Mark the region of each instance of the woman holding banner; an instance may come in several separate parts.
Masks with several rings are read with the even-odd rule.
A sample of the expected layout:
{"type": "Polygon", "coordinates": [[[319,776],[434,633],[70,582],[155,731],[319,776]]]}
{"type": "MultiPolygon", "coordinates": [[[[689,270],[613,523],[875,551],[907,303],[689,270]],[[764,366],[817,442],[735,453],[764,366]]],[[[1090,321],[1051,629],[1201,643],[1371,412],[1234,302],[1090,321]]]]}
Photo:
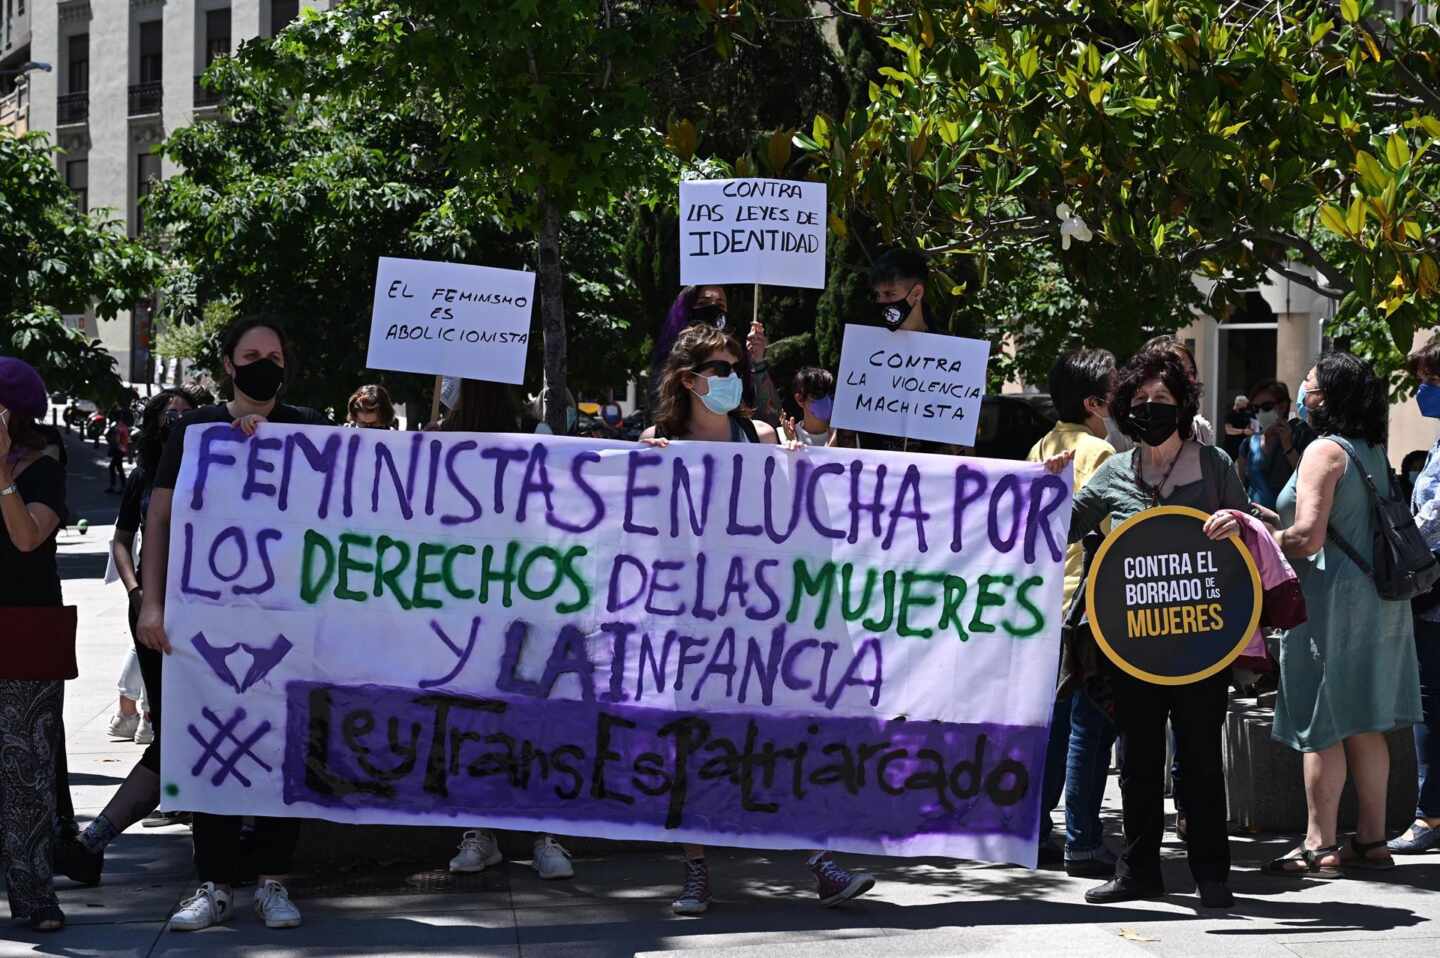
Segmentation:
{"type": "MultiPolygon", "coordinates": [[[[725,287],[716,285],[684,286],[670,308],[658,338],[651,380],[656,391],[655,405],[658,409],[658,391],[666,360],[681,333],[693,326],[708,326],[728,335],[734,335],[734,325],[728,315],[728,301],[725,287]]],[[[757,321],[751,323],[745,342],[746,348],[739,357],[739,374],[742,387],[742,402],[754,411],[754,418],[779,426],[782,407],[780,396],[769,374],[768,364],[765,359],[768,343],[764,327],[757,321]]]]}
{"type": "MultiPolygon", "coordinates": [[[[1116,903],[1164,896],[1159,853],[1164,829],[1164,773],[1167,717],[1174,727],[1178,756],[1186,771],[1182,786],[1184,806],[1189,812],[1187,855],[1204,907],[1229,907],[1234,901],[1227,884],[1230,865],[1221,735],[1226,709],[1228,671],[1185,685],[1154,685],[1112,667],[1109,676],[1114,695],[1117,729],[1125,750],[1121,774],[1125,844],[1113,879],[1085,893],[1090,903],[1116,903]]],[[[1229,458],[1222,450],[1197,440],[1193,427],[1200,393],[1189,371],[1174,351],[1163,347],[1142,350],[1121,370],[1111,409],[1120,429],[1137,444],[1131,452],[1110,457],[1074,495],[1070,542],[1078,541],[1110,515],[1117,524],[1149,508],[1185,505],[1211,514],[1204,531],[1215,540],[1235,533],[1239,524],[1229,509],[1247,509],[1249,504],[1229,458]]],[[[1073,452],[1047,459],[1047,466],[1056,471],[1070,461],[1073,452]]]]}
{"type": "MultiPolygon", "coordinates": [[[[314,425],[333,425],[323,413],[279,401],[280,393],[296,367],[280,323],[260,315],[238,320],[223,333],[220,350],[225,372],[233,387],[232,400],[188,413],[172,429],[155,476],[146,519],[147,550],[159,556],[169,556],[171,508],[174,489],[179,477],[186,429],[199,425],[227,422],[251,436],[267,422],[314,425]]],[[[249,869],[241,838],[242,819],[238,816],[195,813],[192,820],[196,866],[201,884],[197,891],[180,905],[168,924],[173,931],[195,931],[229,920],[234,912],[232,885],[256,875],[249,869]]],[[[257,818],[249,859],[258,871],[254,906],[257,916],[270,928],[297,927],[302,918],[282,881],[289,871],[299,832],[298,818],[257,818]]],[[[164,623],[168,568],[165,562],[149,562],[142,568],[142,601],[137,628],[138,641],[153,650],[167,654],[173,650],[164,623]]]]}
{"type": "MultiPolygon", "coordinates": [[[[766,422],[752,420],[742,400],[741,367],[742,350],[736,340],[714,325],[695,325],[681,332],[670,353],[659,381],[659,407],[655,424],[642,434],[641,442],[662,447],[675,440],[780,444],[776,429],[766,422]]],[[[833,860],[827,851],[817,851],[806,862],[815,878],[820,903],[828,908],[863,894],[875,885],[873,876],[849,872],[833,860]]],[[[706,912],[712,896],[704,846],[686,844],[686,874],[681,892],[671,905],[675,914],[696,915],[706,912]]],[[[797,441],[787,448],[799,448],[797,441]]]]}

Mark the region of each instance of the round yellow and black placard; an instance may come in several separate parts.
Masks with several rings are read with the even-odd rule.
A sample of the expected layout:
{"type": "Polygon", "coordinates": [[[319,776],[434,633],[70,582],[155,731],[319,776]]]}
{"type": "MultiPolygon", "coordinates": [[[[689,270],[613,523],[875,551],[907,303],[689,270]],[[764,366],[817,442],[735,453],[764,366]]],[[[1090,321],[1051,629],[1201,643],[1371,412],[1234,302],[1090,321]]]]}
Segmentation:
{"type": "Polygon", "coordinates": [[[1086,595],[1092,631],[1103,653],[1125,673],[1153,684],[1182,685],[1200,681],[1228,667],[1243,649],[1258,624],[1262,600],[1260,577],[1254,560],[1237,535],[1213,541],[1202,532],[1208,514],[1190,507],[1168,506],[1143,511],[1116,527],[1103,542],[1092,562],[1086,595]]]}

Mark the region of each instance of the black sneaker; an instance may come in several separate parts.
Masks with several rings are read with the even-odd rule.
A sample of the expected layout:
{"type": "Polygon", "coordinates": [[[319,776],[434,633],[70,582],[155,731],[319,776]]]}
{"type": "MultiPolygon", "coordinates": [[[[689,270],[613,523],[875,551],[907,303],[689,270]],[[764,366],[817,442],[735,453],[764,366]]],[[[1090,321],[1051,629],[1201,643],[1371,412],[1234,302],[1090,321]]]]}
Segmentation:
{"type": "Polygon", "coordinates": [[[1107,904],[1146,900],[1155,900],[1163,898],[1165,893],[1162,886],[1148,886],[1130,879],[1115,878],[1110,881],[1087,891],[1084,896],[1087,902],[1093,904],[1107,904]]]}
{"type": "Polygon", "coordinates": [[[91,852],[77,839],[69,839],[55,843],[53,855],[54,871],[65,876],[82,885],[93,886],[100,883],[104,862],[104,851],[91,852]]]}

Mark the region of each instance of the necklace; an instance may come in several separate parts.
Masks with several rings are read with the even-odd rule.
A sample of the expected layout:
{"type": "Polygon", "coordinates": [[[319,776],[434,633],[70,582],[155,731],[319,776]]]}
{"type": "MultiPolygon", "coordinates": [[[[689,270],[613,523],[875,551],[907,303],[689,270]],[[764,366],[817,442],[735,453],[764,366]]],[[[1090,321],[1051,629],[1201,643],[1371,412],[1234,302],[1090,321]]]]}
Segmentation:
{"type": "Polygon", "coordinates": [[[1183,439],[1181,446],[1166,468],[1159,482],[1153,487],[1147,484],[1143,478],[1143,463],[1140,446],[1136,446],[1133,454],[1135,478],[1137,486],[1143,497],[1147,498],[1150,502],[1151,507],[1159,507],[1161,493],[1185,449],[1185,443],[1183,439]]]}

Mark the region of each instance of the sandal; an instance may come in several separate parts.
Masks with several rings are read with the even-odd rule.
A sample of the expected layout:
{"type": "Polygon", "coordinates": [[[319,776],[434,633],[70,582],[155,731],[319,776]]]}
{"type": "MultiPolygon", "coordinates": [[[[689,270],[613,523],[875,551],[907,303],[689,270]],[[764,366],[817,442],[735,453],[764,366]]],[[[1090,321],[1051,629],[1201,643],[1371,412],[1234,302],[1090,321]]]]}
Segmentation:
{"type": "Polygon", "coordinates": [[[1322,864],[1322,859],[1331,856],[1343,859],[1343,853],[1340,846],[1335,845],[1312,849],[1306,848],[1303,844],[1285,855],[1270,861],[1263,869],[1266,873],[1289,875],[1315,875],[1321,877],[1338,877],[1342,874],[1340,866],[1335,864],[1322,864]]]}
{"type": "Polygon", "coordinates": [[[1395,868],[1395,863],[1384,839],[1378,841],[1361,843],[1353,834],[1341,853],[1342,863],[1346,868],[1361,870],[1385,871],[1395,868]],[[1372,858],[1369,853],[1378,849],[1385,851],[1384,857],[1372,858]]]}

